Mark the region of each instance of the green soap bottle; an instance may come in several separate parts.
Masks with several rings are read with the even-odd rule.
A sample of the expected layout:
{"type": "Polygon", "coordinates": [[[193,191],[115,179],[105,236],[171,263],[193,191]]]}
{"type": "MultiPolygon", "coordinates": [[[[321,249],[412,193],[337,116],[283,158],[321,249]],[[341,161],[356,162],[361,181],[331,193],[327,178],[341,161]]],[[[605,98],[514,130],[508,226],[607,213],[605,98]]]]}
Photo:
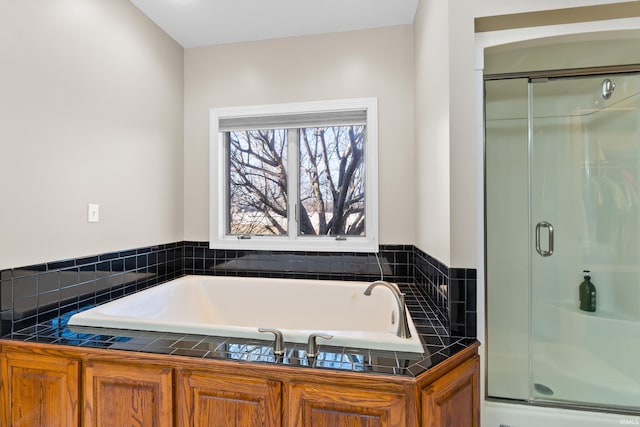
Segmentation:
{"type": "Polygon", "coordinates": [[[580,309],[584,311],[591,312],[596,312],[596,290],[595,285],[591,282],[591,278],[588,270],[584,270],[584,281],[579,285],[579,289],[580,309]]]}

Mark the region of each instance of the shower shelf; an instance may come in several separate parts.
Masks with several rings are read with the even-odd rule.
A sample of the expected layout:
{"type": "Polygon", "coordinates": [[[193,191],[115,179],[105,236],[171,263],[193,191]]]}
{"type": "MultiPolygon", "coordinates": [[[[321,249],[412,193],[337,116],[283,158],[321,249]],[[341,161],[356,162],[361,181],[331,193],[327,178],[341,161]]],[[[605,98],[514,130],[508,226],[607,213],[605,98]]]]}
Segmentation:
{"type": "Polygon", "coordinates": [[[577,305],[565,303],[552,303],[550,304],[558,309],[564,310],[572,314],[576,314],[586,316],[592,318],[606,320],[610,321],[629,322],[640,323],[640,318],[635,318],[631,316],[625,315],[621,313],[609,310],[596,310],[596,312],[586,312],[579,309],[577,305]]]}

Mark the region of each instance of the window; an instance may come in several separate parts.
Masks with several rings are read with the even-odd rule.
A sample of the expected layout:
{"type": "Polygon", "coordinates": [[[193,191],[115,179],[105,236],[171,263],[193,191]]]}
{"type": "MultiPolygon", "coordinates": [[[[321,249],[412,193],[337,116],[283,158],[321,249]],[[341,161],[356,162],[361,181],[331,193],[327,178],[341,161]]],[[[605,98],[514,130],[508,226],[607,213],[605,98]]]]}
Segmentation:
{"type": "Polygon", "coordinates": [[[322,251],[347,251],[376,252],[377,246],[377,100],[373,98],[334,101],[211,109],[210,244],[212,248],[322,251]]]}

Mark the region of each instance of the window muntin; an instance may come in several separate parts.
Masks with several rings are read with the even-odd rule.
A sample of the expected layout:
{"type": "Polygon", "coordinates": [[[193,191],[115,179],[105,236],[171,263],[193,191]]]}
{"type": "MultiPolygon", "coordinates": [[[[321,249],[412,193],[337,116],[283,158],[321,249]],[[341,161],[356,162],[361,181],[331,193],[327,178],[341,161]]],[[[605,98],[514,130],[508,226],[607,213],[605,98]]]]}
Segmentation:
{"type": "Polygon", "coordinates": [[[377,252],[377,100],[373,98],[348,100],[211,109],[210,244],[211,248],[287,250],[377,252]]]}

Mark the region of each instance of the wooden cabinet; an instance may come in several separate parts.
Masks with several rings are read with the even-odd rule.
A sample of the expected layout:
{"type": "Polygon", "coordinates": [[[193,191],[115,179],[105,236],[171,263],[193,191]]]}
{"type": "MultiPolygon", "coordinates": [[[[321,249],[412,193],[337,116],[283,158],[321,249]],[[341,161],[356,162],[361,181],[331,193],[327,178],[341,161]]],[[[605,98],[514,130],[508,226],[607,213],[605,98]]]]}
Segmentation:
{"type": "Polygon", "coordinates": [[[177,426],[204,427],[214,426],[237,427],[253,426],[258,427],[281,427],[281,382],[259,378],[250,378],[238,376],[186,370],[179,370],[176,377],[177,389],[177,426]]]}
{"type": "Polygon", "coordinates": [[[3,426],[22,427],[44,426],[53,427],[58,426],[62,427],[79,426],[79,384],[80,362],[74,359],[45,355],[21,353],[2,353],[0,356],[2,373],[1,392],[1,421],[3,426]]]}
{"type": "Polygon", "coordinates": [[[183,427],[216,426],[237,427],[479,427],[479,361],[476,343],[414,378],[379,374],[346,372],[224,360],[217,360],[0,340],[0,421],[2,426],[72,426],[105,427],[117,426],[160,427],[177,425],[183,427]]]}
{"type": "Polygon", "coordinates": [[[421,395],[423,412],[422,421],[422,427],[476,427],[480,425],[479,416],[479,356],[474,356],[435,381],[430,385],[422,390],[421,395]]]}
{"type": "Polygon", "coordinates": [[[130,363],[126,364],[88,361],[85,365],[84,372],[84,389],[83,426],[90,427],[132,426],[167,427],[173,426],[172,369],[167,367],[160,367],[130,363]]]}
{"type": "Polygon", "coordinates": [[[293,384],[290,391],[289,418],[291,426],[328,427],[342,426],[347,427],[403,427],[407,426],[406,417],[405,396],[401,394],[340,386],[309,384],[293,384]]]}

